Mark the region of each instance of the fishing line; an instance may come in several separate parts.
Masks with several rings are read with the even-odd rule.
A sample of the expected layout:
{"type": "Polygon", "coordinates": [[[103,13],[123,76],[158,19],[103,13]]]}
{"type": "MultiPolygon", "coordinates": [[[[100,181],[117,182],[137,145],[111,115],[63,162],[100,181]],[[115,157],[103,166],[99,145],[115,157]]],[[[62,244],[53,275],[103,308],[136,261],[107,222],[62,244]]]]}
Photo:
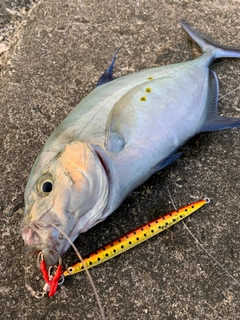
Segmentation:
{"type": "Polygon", "coordinates": [[[172,197],[168,186],[166,182],[166,188],[171,202],[175,210],[177,210],[177,207],[176,207],[172,197]]]}
{"type": "Polygon", "coordinates": [[[59,227],[52,223],[47,222],[55,228],[64,236],[73,248],[80,261],[81,261],[83,265],[90,283],[92,287],[98,304],[101,314],[103,320],[106,320],[103,307],[101,303],[100,298],[95,285],[89,271],[86,267],[85,263],[80,253],[74,244],[70,239],[59,227]]]}
{"type": "MultiPolygon", "coordinates": [[[[48,222],[48,224],[52,226],[58,230],[67,240],[73,248],[76,254],[84,267],[85,270],[89,281],[92,287],[98,304],[101,314],[103,320],[107,320],[106,319],[103,307],[101,303],[100,298],[95,285],[89,271],[86,267],[85,263],[80,253],[76,247],[70,239],[59,227],[52,223],[48,222]]],[[[27,257],[27,251],[25,251],[25,266],[24,270],[25,286],[30,293],[35,297],[40,299],[44,296],[46,292],[44,292],[34,291],[30,285],[28,284],[27,273],[26,275],[27,257]]],[[[41,221],[34,221],[33,223],[40,225],[41,225],[41,221]]],[[[42,227],[46,224],[42,223],[42,227]]]]}
{"type": "Polygon", "coordinates": [[[187,226],[185,222],[182,221],[184,226],[186,229],[197,243],[211,259],[221,268],[222,268],[222,269],[228,276],[232,278],[237,285],[240,285],[240,282],[231,275],[228,271],[228,270],[223,267],[223,265],[222,265],[217,261],[213,255],[208,252],[200,242],[194,235],[187,226]]]}
{"type": "Polygon", "coordinates": [[[228,95],[234,92],[235,92],[235,91],[240,89],[240,86],[230,91],[224,95],[220,96],[218,100],[220,100],[224,98],[228,95]]]}
{"type": "MultiPolygon", "coordinates": [[[[221,265],[211,253],[207,251],[200,241],[198,240],[187,226],[185,222],[182,219],[182,222],[185,228],[196,242],[207,255],[231,278],[237,285],[240,285],[240,283],[237,279],[232,276],[228,270],[221,265]]],[[[166,188],[171,202],[175,210],[176,210],[176,207],[172,197],[170,193],[170,191],[168,186],[166,183],[166,188]]],[[[210,200],[209,201],[210,203],[210,200]]]]}

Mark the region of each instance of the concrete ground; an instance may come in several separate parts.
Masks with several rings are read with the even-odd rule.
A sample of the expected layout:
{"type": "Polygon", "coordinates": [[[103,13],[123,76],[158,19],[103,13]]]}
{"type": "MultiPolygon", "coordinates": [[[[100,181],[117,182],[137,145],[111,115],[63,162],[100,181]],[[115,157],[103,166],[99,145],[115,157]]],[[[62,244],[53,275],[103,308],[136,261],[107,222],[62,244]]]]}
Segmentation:
{"type": "MultiPolygon", "coordinates": [[[[37,290],[41,289],[43,283],[33,259],[25,261],[25,251],[19,229],[24,210],[23,193],[33,163],[50,133],[79,101],[94,88],[96,81],[108,64],[116,47],[123,45],[116,62],[116,77],[145,68],[192,59],[201,52],[181,28],[179,22],[183,18],[222,44],[240,46],[239,1],[141,0],[137,1],[95,0],[90,1],[70,0],[41,0],[26,14],[10,40],[10,47],[1,58],[2,68],[0,79],[0,157],[1,177],[0,192],[1,228],[0,259],[1,274],[0,283],[0,319],[102,319],[91,287],[84,273],[68,278],[55,297],[38,300],[31,296],[25,288],[24,265],[27,265],[28,282],[37,290]]],[[[123,320],[171,320],[175,319],[208,320],[240,320],[240,288],[198,245],[181,223],[172,228],[128,252],[93,269],[91,273],[106,313],[106,319],[123,320]]],[[[167,185],[178,207],[208,195],[212,202],[185,220],[188,226],[204,247],[240,282],[240,221],[239,217],[240,171],[238,166],[240,159],[240,131],[235,129],[198,135],[183,147],[184,155],[176,162],[150,179],[130,195],[118,210],[105,221],[79,237],[76,244],[84,255],[149,220],[171,210],[172,206],[166,189],[167,185]]],[[[240,117],[239,89],[240,79],[240,61],[236,59],[222,59],[214,63],[213,68],[218,74],[220,82],[220,94],[219,109],[224,115],[240,117]]],[[[70,249],[63,259],[65,267],[78,259],[70,249]]]]}

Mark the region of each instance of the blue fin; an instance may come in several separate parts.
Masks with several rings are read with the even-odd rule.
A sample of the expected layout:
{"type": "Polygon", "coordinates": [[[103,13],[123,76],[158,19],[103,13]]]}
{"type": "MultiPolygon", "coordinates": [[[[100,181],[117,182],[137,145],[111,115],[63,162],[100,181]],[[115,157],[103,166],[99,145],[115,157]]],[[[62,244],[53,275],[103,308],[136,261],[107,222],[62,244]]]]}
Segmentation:
{"type": "Polygon", "coordinates": [[[204,52],[209,51],[211,51],[213,55],[212,60],[217,58],[228,57],[236,58],[240,58],[240,48],[229,46],[222,45],[214,41],[203,33],[195,29],[189,25],[186,21],[182,20],[181,23],[182,26],[192,39],[201,47],[204,52]]]}
{"type": "Polygon", "coordinates": [[[225,117],[218,115],[218,94],[219,90],[218,79],[215,73],[211,70],[210,69],[209,76],[209,86],[208,90],[207,107],[208,112],[207,117],[207,121],[201,129],[200,132],[213,131],[225,129],[229,128],[240,127],[240,119],[232,118],[225,117]]]}
{"type": "Polygon", "coordinates": [[[184,152],[177,152],[178,149],[177,149],[168,156],[161,161],[156,167],[156,171],[157,171],[161,170],[169,165],[178,159],[183,153],[184,152]]]}
{"type": "Polygon", "coordinates": [[[107,83],[113,80],[114,80],[113,73],[113,69],[116,57],[116,56],[118,52],[121,48],[121,47],[122,46],[118,47],[114,54],[113,59],[112,57],[112,61],[110,65],[100,77],[98,81],[96,86],[99,86],[107,83]]]}

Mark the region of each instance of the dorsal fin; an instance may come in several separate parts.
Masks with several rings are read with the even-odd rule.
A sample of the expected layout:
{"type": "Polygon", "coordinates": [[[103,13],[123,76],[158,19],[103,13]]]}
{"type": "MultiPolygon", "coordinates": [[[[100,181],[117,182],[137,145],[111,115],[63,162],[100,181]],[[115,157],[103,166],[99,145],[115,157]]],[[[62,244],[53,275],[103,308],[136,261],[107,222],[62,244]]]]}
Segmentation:
{"type": "Polygon", "coordinates": [[[117,53],[118,53],[121,48],[121,45],[120,48],[119,46],[115,52],[110,65],[109,66],[105,71],[100,77],[98,81],[96,86],[98,87],[99,86],[107,83],[113,80],[114,80],[113,73],[113,69],[117,53]]]}

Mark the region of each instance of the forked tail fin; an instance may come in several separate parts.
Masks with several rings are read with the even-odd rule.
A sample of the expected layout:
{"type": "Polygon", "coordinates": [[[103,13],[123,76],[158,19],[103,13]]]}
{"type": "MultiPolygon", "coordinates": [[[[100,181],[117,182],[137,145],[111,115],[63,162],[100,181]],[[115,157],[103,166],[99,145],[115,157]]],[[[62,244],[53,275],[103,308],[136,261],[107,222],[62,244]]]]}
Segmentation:
{"type": "Polygon", "coordinates": [[[203,33],[195,29],[189,25],[186,21],[182,20],[181,24],[184,29],[195,42],[202,48],[203,52],[209,51],[213,51],[213,59],[221,58],[223,57],[240,58],[240,48],[239,48],[232,46],[228,46],[222,45],[214,41],[203,33]]]}

